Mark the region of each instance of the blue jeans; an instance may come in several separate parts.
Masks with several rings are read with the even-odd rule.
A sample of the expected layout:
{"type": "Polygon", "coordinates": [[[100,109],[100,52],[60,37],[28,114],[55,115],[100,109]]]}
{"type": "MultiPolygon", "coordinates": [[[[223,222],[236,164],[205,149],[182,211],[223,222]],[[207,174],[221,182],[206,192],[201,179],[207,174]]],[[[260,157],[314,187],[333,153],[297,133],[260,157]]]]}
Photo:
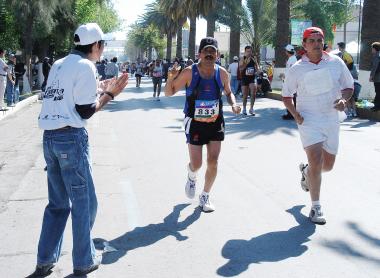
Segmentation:
{"type": "Polygon", "coordinates": [[[11,81],[7,80],[6,91],[6,101],[8,106],[16,103],[17,101],[18,103],[18,97],[16,102],[16,96],[15,87],[11,81]]]}
{"type": "Polygon", "coordinates": [[[238,83],[239,81],[237,80],[237,76],[231,76],[231,89],[234,95],[238,94],[237,93],[238,87],[238,83]]]}
{"type": "Polygon", "coordinates": [[[89,153],[88,134],[85,128],[70,128],[58,130],[45,130],[43,137],[43,147],[45,160],[47,165],[48,193],[49,203],[45,209],[41,233],[38,247],[37,264],[44,265],[57,262],[60,256],[63,236],[68,217],[71,211],[72,224],[73,244],[72,256],[74,269],[85,269],[94,264],[95,252],[95,248],[91,236],[91,230],[95,220],[97,208],[97,201],[92,176],[92,172],[89,153]]]}

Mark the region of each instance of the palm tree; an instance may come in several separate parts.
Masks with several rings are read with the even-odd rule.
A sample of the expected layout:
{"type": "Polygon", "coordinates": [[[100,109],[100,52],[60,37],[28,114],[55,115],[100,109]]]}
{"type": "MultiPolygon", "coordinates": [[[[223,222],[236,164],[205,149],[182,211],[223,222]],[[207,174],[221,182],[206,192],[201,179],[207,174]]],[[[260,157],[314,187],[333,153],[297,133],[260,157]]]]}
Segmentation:
{"type": "Polygon", "coordinates": [[[289,27],[290,13],[290,0],[282,0],[277,2],[277,17],[276,38],[275,53],[276,67],[284,68],[286,64],[286,56],[284,50],[284,46],[289,43],[290,25],[289,27]]]}
{"type": "Polygon", "coordinates": [[[369,71],[371,68],[371,61],[372,57],[371,50],[371,44],[375,41],[380,41],[380,35],[378,27],[380,24],[380,16],[379,18],[380,10],[380,6],[377,0],[364,0],[363,7],[363,13],[361,34],[360,65],[360,69],[369,71]]]}
{"type": "Polygon", "coordinates": [[[162,33],[166,34],[167,39],[166,52],[166,59],[171,61],[172,43],[172,39],[175,34],[177,30],[177,24],[172,18],[167,16],[165,12],[161,9],[160,0],[156,0],[156,1],[152,3],[147,5],[146,12],[142,17],[142,21],[141,23],[145,26],[153,25],[157,27],[162,33]]]}
{"type": "Polygon", "coordinates": [[[223,1],[223,7],[218,8],[218,17],[217,21],[221,23],[230,27],[230,42],[229,49],[230,47],[229,58],[229,62],[233,62],[233,56],[239,56],[240,52],[240,37],[242,24],[241,23],[241,19],[243,14],[242,5],[242,0],[232,0],[228,1],[223,1]]]}

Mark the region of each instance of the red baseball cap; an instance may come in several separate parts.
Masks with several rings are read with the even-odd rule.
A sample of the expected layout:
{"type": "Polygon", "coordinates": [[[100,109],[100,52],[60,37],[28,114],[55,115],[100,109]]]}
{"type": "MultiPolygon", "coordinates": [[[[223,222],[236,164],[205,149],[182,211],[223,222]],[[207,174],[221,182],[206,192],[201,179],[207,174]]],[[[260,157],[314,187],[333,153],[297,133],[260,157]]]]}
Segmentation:
{"type": "Polygon", "coordinates": [[[324,39],[324,33],[321,28],[315,27],[310,27],[306,29],[305,28],[303,35],[303,39],[305,39],[309,37],[313,34],[320,34],[324,39]]]}

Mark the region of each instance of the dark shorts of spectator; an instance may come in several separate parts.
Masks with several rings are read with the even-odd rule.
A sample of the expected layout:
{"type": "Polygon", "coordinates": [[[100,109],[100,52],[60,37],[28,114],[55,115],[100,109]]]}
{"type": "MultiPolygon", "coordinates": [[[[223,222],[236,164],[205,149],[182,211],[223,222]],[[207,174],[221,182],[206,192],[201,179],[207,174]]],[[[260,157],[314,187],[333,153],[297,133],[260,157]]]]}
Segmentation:
{"type": "Polygon", "coordinates": [[[137,74],[136,72],[135,77],[142,77],[142,75],[141,74],[137,74]]]}

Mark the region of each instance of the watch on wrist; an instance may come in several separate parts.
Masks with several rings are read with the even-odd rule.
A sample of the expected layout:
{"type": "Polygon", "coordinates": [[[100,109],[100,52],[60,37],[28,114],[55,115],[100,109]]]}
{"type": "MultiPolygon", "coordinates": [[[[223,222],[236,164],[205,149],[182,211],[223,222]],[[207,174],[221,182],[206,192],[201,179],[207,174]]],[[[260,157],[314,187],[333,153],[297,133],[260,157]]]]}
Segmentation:
{"type": "Polygon", "coordinates": [[[114,95],[111,93],[107,91],[105,91],[101,94],[104,95],[105,94],[111,97],[112,100],[114,100],[114,95]]]}

